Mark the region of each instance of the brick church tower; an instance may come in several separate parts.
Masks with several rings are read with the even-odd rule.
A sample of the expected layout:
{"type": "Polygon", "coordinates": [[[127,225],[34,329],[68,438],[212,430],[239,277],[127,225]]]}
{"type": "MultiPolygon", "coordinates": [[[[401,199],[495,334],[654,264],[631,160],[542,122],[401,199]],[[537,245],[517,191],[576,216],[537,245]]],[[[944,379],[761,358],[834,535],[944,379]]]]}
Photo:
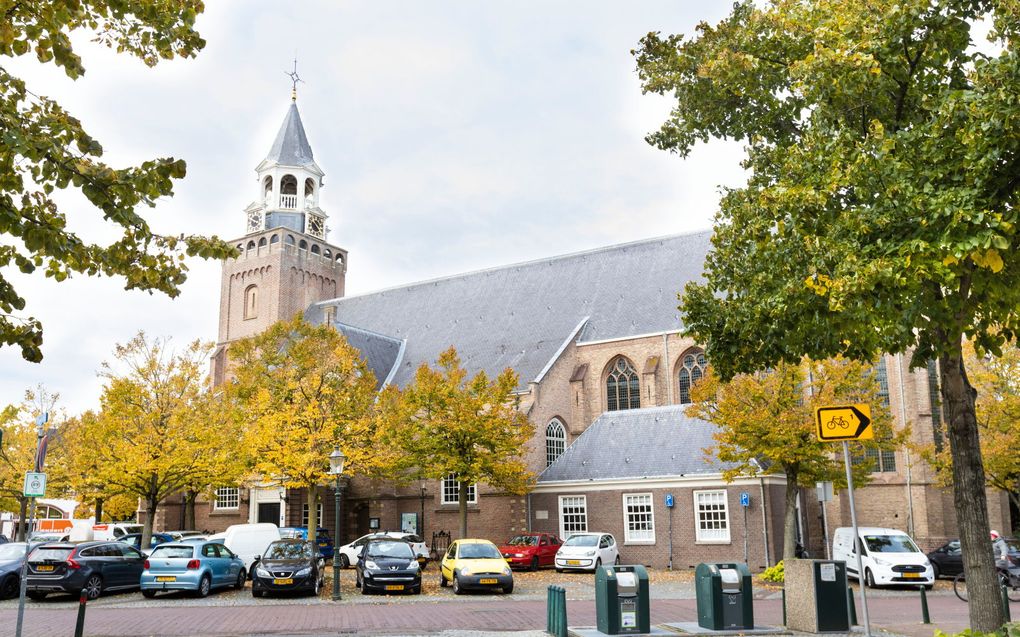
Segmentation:
{"type": "Polygon", "coordinates": [[[327,242],[326,213],[318,206],[324,173],[314,160],[296,104],[296,94],[292,94],[292,101],[283,123],[267,156],[257,167],[259,199],[245,208],[246,234],[235,242],[240,254],[237,258],[224,261],[222,269],[218,340],[212,363],[213,384],[222,383],[227,373],[227,350],[231,342],[259,333],[278,320],[288,319],[319,301],[343,296],[347,257],[346,251],[327,242]]]}

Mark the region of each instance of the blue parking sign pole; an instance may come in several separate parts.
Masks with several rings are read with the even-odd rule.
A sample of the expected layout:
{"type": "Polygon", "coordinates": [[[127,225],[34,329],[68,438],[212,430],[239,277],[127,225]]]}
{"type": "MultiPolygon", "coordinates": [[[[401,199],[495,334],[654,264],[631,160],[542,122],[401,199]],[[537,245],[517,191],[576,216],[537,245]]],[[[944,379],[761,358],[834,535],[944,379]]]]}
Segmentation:
{"type": "Polygon", "coordinates": [[[743,528],[744,550],[744,560],[745,564],[748,564],[748,538],[747,515],[750,504],[750,498],[748,492],[740,492],[740,502],[743,512],[743,517],[744,521],[743,528]]]}
{"type": "Polygon", "coordinates": [[[665,495],[665,504],[668,509],[669,529],[669,549],[668,570],[672,571],[673,567],[673,517],[674,499],[673,494],[670,493],[665,495]]]}

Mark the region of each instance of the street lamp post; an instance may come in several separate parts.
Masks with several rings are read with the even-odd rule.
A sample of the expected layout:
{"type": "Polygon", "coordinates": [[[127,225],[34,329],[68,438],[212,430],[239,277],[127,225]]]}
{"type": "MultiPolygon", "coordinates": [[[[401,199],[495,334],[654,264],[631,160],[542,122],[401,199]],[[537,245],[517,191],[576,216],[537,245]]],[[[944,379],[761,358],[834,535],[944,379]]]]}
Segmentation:
{"type": "Polygon", "coordinates": [[[341,479],[346,458],[338,446],[329,456],[330,468],[330,475],[335,476],[335,530],[333,564],[333,585],[332,600],[337,601],[341,600],[340,581],[340,572],[341,568],[339,550],[341,543],[341,504],[342,486],[341,479]]]}
{"type": "Polygon", "coordinates": [[[424,539],[425,523],[425,502],[427,490],[425,485],[423,483],[420,488],[420,496],[421,512],[419,520],[419,530],[418,534],[424,539]]]}

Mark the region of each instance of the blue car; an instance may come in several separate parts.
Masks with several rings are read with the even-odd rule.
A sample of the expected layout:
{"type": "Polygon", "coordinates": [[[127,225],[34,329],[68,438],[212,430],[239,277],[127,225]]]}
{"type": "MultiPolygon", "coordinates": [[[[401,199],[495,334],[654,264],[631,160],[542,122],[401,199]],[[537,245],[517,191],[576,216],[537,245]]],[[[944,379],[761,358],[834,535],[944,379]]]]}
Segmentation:
{"type": "MultiPolygon", "coordinates": [[[[0,600],[17,597],[20,589],[20,575],[26,554],[26,544],[22,542],[1,542],[0,547],[0,600]]],[[[34,548],[37,544],[32,544],[28,549],[34,548]]]]}
{"type": "MultiPolygon", "coordinates": [[[[327,559],[332,559],[334,552],[334,542],[330,535],[328,530],[324,528],[317,528],[316,545],[321,556],[327,559]]],[[[281,539],[308,539],[308,534],[307,527],[284,527],[279,530],[281,539]]]]}
{"type": "Polygon", "coordinates": [[[147,555],[157,546],[166,543],[175,541],[171,535],[163,533],[152,533],[150,539],[149,547],[145,549],[140,548],[141,538],[142,533],[134,533],[121,536],[116,540],[127,544],[147,555]]]}
{"type": "Polygon", "coordinates": [[[206,597],[212,589],[231,586],[238,590],[245,586],[246,570],[243,561],[221,543],[207,542],[171,543],[162,544],[154,548],[145,563],[140,582],[141,593],[147,598],[152,598],[160,591],[184,590],[193,592],[196,597],[206,597]]]}

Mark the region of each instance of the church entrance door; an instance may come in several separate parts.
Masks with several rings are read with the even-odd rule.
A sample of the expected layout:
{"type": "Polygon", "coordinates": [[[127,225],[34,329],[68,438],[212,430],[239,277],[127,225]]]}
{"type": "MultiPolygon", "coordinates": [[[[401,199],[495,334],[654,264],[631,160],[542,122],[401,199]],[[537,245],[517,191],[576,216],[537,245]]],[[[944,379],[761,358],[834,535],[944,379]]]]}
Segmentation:
{"type": "Polygon", "coordinates": [[[275,502],[271,503],[258,503],[258,512],[257,523],[266,523],[279,524],[281,511],[281,506],[279,502],[275,502]]]}

